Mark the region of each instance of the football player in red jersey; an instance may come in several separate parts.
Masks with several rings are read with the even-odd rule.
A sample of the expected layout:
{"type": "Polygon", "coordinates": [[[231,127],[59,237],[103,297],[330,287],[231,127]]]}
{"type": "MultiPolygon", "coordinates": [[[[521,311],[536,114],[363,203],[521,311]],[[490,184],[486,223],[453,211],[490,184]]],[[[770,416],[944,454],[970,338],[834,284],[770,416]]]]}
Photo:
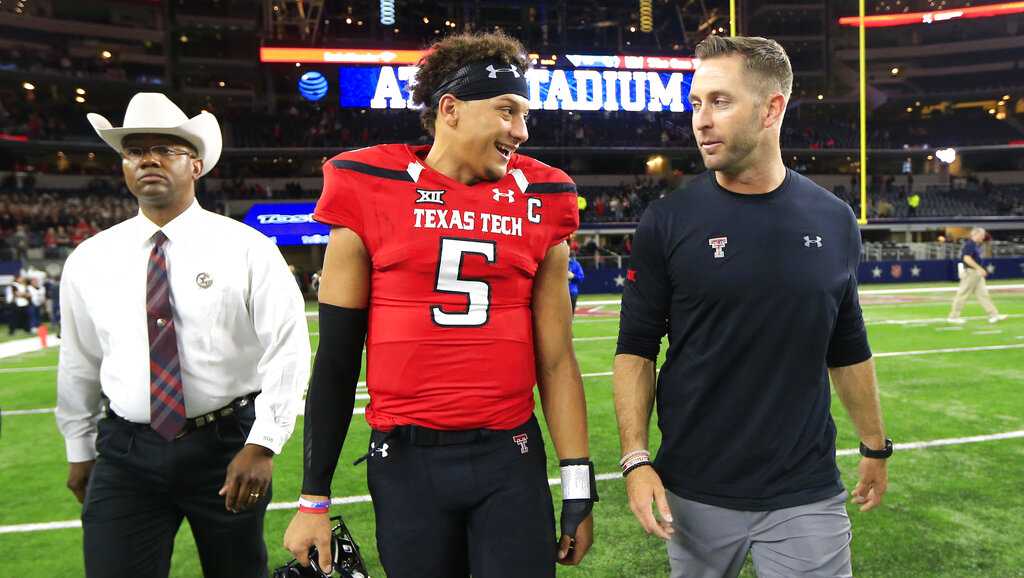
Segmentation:
{"type": "Polygon", "coordinates": [[[525,52],[519,42],[501,34],[468,34],[448,38],[431,48],[417,72],[413,100],[423,105],[423,124],[434,139],[431,146],[382,145],[339,154],[324,165],[324,189],[313,218],[332,226],[320,287],[320,342],[306,404],[304,478],[300,508],[285,534],[285,546],[303,563],[310,545],[318,546],[321,567],[329,564],[329,487],[352,414],[364,337],[367,356],[367,385],[371,400],[364,414],[373,431],[367,455],[368,482],[375,509],[380,560],[389,578],[554,578],[556,563],[578,564],[592,543],[592,506],[598,497],[588,445],[584,391],[572,347],[571,315],[566,276],[569,250],[565,240],[579,226],[575,184],[564,172],[515,152],[527,139],[528,93],[525,52]],[[561,466],[563,497],[559,539],[553,533],[554,517],[541,432],[534,413],[534,383],[561,466]]]}

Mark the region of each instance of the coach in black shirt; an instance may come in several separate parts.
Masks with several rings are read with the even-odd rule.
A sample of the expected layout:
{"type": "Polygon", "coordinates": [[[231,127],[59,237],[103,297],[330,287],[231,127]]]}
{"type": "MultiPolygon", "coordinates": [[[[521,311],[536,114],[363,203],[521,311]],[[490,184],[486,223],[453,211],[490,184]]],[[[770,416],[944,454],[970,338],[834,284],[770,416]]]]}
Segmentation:
{"type": "Polygon", "coordinates": [[[879,505],[887,483],[886,460],[892,448],[884,433],[872,358],[858,301],[856,271],[861,249],[859,229],[849,206],[783,164],[778,139],[792,84],[792,70],[784,49],[771,39],[710,37],[696,48],[701,63],[692,81],[693,129],[708,172],[647,209],[638,228],[622,308],[614,376],[616,405],[630,506],[645,529],[666,539],[673,577],[736,576],[750,550],[759,576],[850,576],[850,525],[835,455],[836,429],[830,413],[830,377],[863,442],[865,455],[853,499],[865,511],[879,505]],[[656,398],[662,443],[652,464],[647,450],[649,419],[656,398]],[[655,366],[661,339],[667,332],[670,345],[655,388],[655,366]],[[652,515],[650,502],[656,502],[661,521],[652,515]]]}

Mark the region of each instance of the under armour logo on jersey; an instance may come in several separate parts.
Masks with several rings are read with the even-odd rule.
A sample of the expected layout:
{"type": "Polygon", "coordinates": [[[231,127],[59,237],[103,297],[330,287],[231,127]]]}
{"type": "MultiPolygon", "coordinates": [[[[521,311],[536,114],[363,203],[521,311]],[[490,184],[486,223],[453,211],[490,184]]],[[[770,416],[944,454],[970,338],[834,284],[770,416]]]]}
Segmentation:
{"type": "Polygon", "coordinates": [[[416,189],[416,191],[420,197],[416,200],[416,204],[435,204],[444,205],[445,203],[441,196],[447,191],[443,190],[430,190],[416,189]]]}
{"type": "Polygon", "coordinates": [[[823,245],[821,236],[816,236],[812,237],[808,235],[803,236],[804,242],[805,247],[810,247],[814,246],[820,249],[823,245]]]}
{"type": "Polygon", "coordinates": [[[708,245],[714,249],[714,258],[724,258],[725,254],[724,249],[727,244],[727,237],[716,237],[708,240],[708,245]]]}
{"type": "Polygon", "coordinates": [[[378,449],[375,442],[371,442],[371,455],[378,455],[383,458],[387,458],[388,454],[389,444],[384,442],[378,449]]]}
{"type": "Polygon", "coordinates": [[[527,444],[528,440],[528,435],[524,433],[513,436],[513,441],[519,445],[521,454],[525,454],[528,453],[528,448],[527,444]]]}
{"type": "Polygon", "coordinates": [[[489,73],[489,78],[493,79],[497,79],[497,73],[501,72],[505,72],[512,73],[515,78],[519,78],[520,74],[514,64],[507,68],[496,68],[492,65],[488,65],[486,69],[489,73]]]}
{"type": "Polygon", "coordinates": [[[514,191],[510,189],[505,193],[502,193],[499,188],[493,188],[492,191],[493,193],[492,198],[496,203],[499,199],[504,198],[511,204],[515,202],[514,195],[514,191]]]}

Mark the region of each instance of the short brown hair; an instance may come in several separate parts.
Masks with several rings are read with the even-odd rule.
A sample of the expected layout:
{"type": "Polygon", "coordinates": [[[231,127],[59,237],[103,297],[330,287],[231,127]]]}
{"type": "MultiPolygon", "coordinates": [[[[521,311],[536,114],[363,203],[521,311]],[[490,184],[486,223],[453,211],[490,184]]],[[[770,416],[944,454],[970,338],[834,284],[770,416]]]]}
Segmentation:
{"type": "Polygon", "coordinates": [[[449,76],[464,65],[485,60],[495,61],[504,65],[515,65],[521,70],[526,70],[529,66],[525,50],[519,41],[499,31],[491,33],[465,33],[448,37],[432,46],[427,54],[420,63],[412,96],[415,104],[424,106],[421,116],[421,125],[433,137],[438,106],[432,100],[433,93],[449,76]]]}
{"type": "Polygon", "coordinates": [[[741,55],[744,59],[746,69],[760,79],[759,86],[764,93],[776,90],[782,93],[788,101],[792,92],[793,75],[791,63],[785,50],[777,41],[761,37],[729,37],[713,35],[707,37],[697,45],[695,53],[696,57],[703,60],[735,54],[741,55]]]}

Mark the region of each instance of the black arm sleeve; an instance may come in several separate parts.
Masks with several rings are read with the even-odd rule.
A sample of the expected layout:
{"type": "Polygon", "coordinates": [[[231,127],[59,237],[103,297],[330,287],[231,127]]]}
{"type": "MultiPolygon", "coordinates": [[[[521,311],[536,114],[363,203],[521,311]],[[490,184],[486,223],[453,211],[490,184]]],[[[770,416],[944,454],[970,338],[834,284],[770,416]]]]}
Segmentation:
{"type": "Polygon", "coordinates": [[[616,354],[632,354],[653,360],[657,359],[662,338],[667,332],[672,290],[661,236],[658,231],[655,211],[656,205],[652,205],[644,213],[636,231],[630,265],[621,303],[620,324],[616,354]]]}
{"type": "Polygon", "coordinates": [[[303,430],[304,452],[302,494],[330,495],[331,482],[352,417],[364,343],[367,331],[368,313],[366,309],[350,309],[319,303],[319,342],[306,399],[303,430]]]}
{"type": "Polygon", "coordinates": [[[826,358],[828,367],[844,367],[865,361],[872,356],[858,296],[857,269],[860,259],[862,247],[860,233],[851,210],[849,219],[851,228],[849,240],[848,262],[849,278],[845,293],[839,309],[837,321],[830,340],[826,358]]]}

